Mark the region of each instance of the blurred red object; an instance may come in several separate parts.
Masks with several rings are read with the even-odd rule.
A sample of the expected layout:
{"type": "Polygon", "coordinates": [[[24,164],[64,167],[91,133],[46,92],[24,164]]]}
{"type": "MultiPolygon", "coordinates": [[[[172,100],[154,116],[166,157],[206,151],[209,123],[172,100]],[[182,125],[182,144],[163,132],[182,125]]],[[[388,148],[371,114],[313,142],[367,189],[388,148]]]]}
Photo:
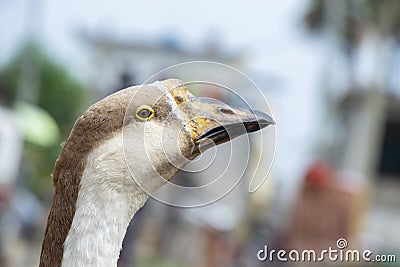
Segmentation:
{"type": "Polygon", "coordinates": [[[318,190],[330,188],[334,183],[335,177],[335,173],[333,169],[329,163],[327,161],[320,159],[315,162],[311,165],[310,166],[306,172],[304,186],[305,184],[305,189],[311,189],[318,190]]]}

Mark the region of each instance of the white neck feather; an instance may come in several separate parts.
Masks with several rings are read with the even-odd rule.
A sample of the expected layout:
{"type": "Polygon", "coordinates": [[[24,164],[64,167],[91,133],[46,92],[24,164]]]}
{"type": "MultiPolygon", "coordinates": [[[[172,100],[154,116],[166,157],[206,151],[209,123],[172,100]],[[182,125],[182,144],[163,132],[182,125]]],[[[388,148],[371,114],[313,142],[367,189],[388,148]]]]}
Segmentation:
{"type": "Polygon", "coordinates": [[[148,197],[136,184],[131,177],[125,165],[122,147],[121,136],[117,136],[97,148],[88,156],[86,168],[81,179],[80,188],[76,204],[76,210],[70,230],[64,244],[64,252],[62,262],[62,267],[81,266],[94,266],[98,267],[105,266],[116,266],[122,246],[122,242],[124,237],[129,223],[133,216],[144,204],[148,197]]]}
{"type": "MultiPolygon", "coordinates": [[[[164,155],[162,134],[169,131],[164,126],[150,121],[147,128],[132,126],[124,134],[125,142],[121,132],[93,150],[87,157],[85,169],[81,178],[79,191],[76,203],[76,209],[71,227],[64,243],[64,250],[62,262],[62,267],[81,266],[111,267],[116,266],[127,227],[133,216],[144,204],[149,196],[137,185],[136,181],[149,192],[153,192],[167,182],[176,172],[176,167],[172,166],[164,155]],[[143,141],[143,132],[146,132],[146,147],[143,141]],[[157,170],[162,170],[165,177],[161,177],[157,170]],[[129,161],[129,169],[125,163],[129,161]],[[135,181],[131,176],[135,175],[135,181]]],[[[177,140],[175,135],[173,139],[167,140],[177,140]]]]}

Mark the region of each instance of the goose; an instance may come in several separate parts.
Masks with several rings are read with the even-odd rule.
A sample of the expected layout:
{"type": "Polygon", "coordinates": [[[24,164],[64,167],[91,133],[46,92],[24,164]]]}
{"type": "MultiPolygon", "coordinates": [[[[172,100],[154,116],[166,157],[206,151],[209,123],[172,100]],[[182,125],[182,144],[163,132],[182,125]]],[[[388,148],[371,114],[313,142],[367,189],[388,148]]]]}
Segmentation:
{"type": "Polygon", "coordinates": [[[145,85],[129,87],[110,95],[89,107],[76,121],[67,140],[63,143],[62,150],[55,164],[52,174],[54,193],[52,205],[49,213],[40,256],[39,267],[76,266],[116,266],[128,225],[136,212],[141,208],[152,193],[169,181],[180,168],[215,144],[221,144],[247,132],[254,132],[274,123],[273,119],[265,113],[244,108],[233,108],[215,100],[196,97],[189,92],[181,80],[169,79],[145,85]]]}

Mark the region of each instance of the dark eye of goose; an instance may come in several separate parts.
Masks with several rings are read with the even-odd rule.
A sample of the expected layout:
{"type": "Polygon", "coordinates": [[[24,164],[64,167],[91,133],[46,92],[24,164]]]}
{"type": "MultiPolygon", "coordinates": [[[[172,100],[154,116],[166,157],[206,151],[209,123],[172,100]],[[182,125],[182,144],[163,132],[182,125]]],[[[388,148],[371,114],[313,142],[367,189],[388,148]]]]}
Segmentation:
{"type": "Polygon", "coordinates": [[[139,106],[137,110],[135,115],[137,119],[142,120],[150,120],[153,116],[154,118],[154,111],[151,107],[147,106],[139,106]]]}

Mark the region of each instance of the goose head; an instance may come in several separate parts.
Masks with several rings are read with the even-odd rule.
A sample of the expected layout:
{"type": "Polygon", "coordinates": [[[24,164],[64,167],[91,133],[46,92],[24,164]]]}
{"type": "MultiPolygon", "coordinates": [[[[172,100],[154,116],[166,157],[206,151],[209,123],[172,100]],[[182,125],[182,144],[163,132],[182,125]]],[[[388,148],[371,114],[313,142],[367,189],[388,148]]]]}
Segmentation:
{"type": "Polygon", "coordinates": [[[116,266],[123,239],[128,225],[135,212],[143,206],[149,195],[171,179],[178,170],[210,147],[223,143],[243,134],[256,131],[274,123],[271,117],[264,113],[244,108],[233,108],[217,100],[194,97],[179,80],[172,79],[145,85],[130,87],[108,96],[93,105],[79,117],[63,147],[52,174],[55,193],[47,224],[39,266],[116,266]]]}

